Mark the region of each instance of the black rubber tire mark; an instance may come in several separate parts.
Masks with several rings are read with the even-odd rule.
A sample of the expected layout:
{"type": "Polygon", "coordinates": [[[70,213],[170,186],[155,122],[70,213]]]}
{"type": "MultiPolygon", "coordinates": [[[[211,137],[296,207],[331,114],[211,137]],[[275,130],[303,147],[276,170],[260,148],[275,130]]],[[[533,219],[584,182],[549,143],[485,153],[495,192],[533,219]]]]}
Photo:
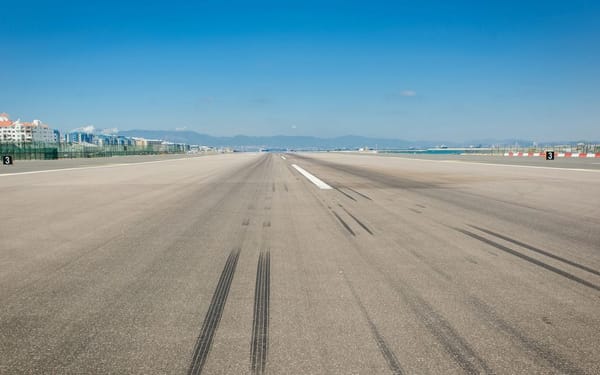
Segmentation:
{"type": "Polygon", "coordinates": [[[253,327],[251,343],[251,370],[253,374],[264,374],[266,369],[269,338],[269,316],[270,294],[270,251],[260,253],[257,269],[255,292],[254,306],[253,327]]]}
{"type": "Polygon", "coordinates": [[[356,191],[356,190],[349,187],[347,187],[345,188],[363,197],[364,198],[372,201],[372,199],[368,196],[358,191],[356,191]]]}
{"type": "Polygon", "coordinates": [[[381,353],[387,362],[389,368],[394,375],[400,375],[404,373],[400,364],[400,363],[395,354],[390,348],[370,317],[366,309],[352,285],[344,273],[343,275],[346,283],[369,326],[371,332],[381,353]]]}
{"type": "Polygon", "coordinates": [[[332,209],[332,211],[335,216],[349,233],[350,233],[354,236],[356,236],[355,232],[354,232],[346,222],[334,211],[332,209]]]}
{"type": "Polygon", "coordinates": [[[289,191],[288,188],[287,184],[284,183],[284,188],[287,193],[289,191]]]}
{"type": "Polygon", "coordinates": [[[230,254],[225,265],[214,293],[202,326],[201,332],[196,341],[190,366],[188,372],[189,375],[194,375],[201,374],[204,365],[209,354],[214,336],[219,324],[224,309],[239,257],[240,249],[233,249],[230,254]]]}
{"type": "Polygon", "coordinates": [[[356,201],[356,199],[347,193],[343,191],[339,188],[338,187],[334,187],[334,189],[341,193],[350,199],[354,201],[356,201]]]}
{"type": "Polygon", "coordinates": [[[412,312],[420,319],[426,328],[435,338],[460,368],[467,374],[494,374],[493,370],[489,367],[483,359],[479,357],[466,340],[460,336],[451,324],[428,303],[422,298],[403,286],[392,282],[386,274],[386,279],[391,285],[407,303],[412,312]]]}
{"type": "Polygon", "coordinates": [[[538,358],[542,360],[544,364],[548,364],[563,374],[572,374],[583,375],[585,372],[550,348],[542,343],[527,336],[519,330],[498,316],[492,307],[475,297],[470,297],[469,302],[483,318],[495,327],[518,341],[522,347],[531,352],[538,358]]]}
{"type": "Polygon", "coordinates": [[[600,287],[594,284],[553,266],[547,264],[541,261],[523,254],[517,251],[471,232],[466,230],[454,228],[458,231],[466,235],[496,248],[510,254],[520,258],[533,264],[571,280],[583,285],[591,288],[597,291],[600,291],[600,287]]]}
{"type": "Polygon", "coordinates": [[[483,232],[499,238],[530,250],[549,257],[556,260],[563,262],[572,266],[591,273],[595,275],[600,276],[600,272],[588,267],[567,259],[561,257],[549,252],[527,244],[498,233],[473,225],[468,225],[471,227],[479,230],[483,232]]]}
{"type": "Polygon", "coordinates": [[[436,339],[455,362],[460,367],[468,374],[492,374],[494,373],[483,359],[478,356],[477,354],[465,339],[459,335],[452,325],[425,300],[417,294],[409,287],[398,283],[391,279],[389,275],[373,263],[373,260],[360,251],[360,256],[369,264],[383,274],[385,279],[390,286],[406,301],[407,305],[413,313],[422,323],[425,327],[436,339]]]}
{"type": "Polygon", "coordinates": [[[408,209],[418,214],[421,214],[422,212],[422,211],[412,208],[410,208],[408,209]]]}
{"type": "Polygon", "coordinates": [[[461,337],[447,320],[437,312],[422,298],[401,288],[399,291],[402,296],[409,301],[409,306],[415,315],[419,317],[427,328],[453,359],[467,374],[492,374],[494,373],[488,366],[483,359],[478,356],[465,339],[461,337]]]}
{"type": "MultiPolygon", "coordinates": [[[[494,373],[483,359],[478,356],[478,355],[464,338],[460,336],[451,324],[428,303],[421,297],[416,294],[410,287],[403,285],[398,285],[396,281],[391,278],[389,274],[376,265],[371,257],[366,255],[358,246],[354,246],[360,256],[370,265],[383,274],[389,285],[407,302],[409,307],[415,315],[442,346],[455,362],[459,366],[468,374],[479,374],[483,373],[490,374],[494,373]]],[[[315,160],[299,155],[297,157],[311,161],[315,160]]],[[[336,217],[344,223],[334,210],[333,212],[336,217]]],[[[323,203],[319,201],[324,207],[323,203]]]]}
{"type": "Polygon", "coordinates": [[[352,219],[366,231],[371,235],[374,235],[374,233],[363,223],[351,213],[344,207],[340,205],[340,206],[352,219]]]}

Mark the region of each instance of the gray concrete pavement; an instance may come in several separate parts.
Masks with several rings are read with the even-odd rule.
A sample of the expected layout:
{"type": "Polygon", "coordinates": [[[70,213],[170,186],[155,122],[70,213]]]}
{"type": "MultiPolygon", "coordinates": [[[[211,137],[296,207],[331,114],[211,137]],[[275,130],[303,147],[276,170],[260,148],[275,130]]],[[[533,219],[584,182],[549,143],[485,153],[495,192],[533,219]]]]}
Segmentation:
{"type": "Polygon", "coordinates": [[[382,152],[377,154],[367,153],[360,153],[360,155],[368,155],[380,157],[393,157],[411,159],[416,159],[438,161],[453,161],[471,163],[496,164],[523,166],[530,166],[556,168],[593,169],[600,170],[600,158],[558,157],[554,160],[547,160],[542,157],[512,157],[500,155],[456,154],[440,154],[436,155],[432,154],[415,154],[393,153],[386,153],[382,152]]]}
{"type": "Polygon", "coordinates": [[[600,369],[600,172],[537,168],[343,154],[312,154],[239,154],[5,176],[0,178],[0,205],[3,209],[0,248],[0,373],[286,373],[368,373],[443,374],[480,373],[553,373],[596,374],[600,369]],[[297,164],[335,189],[320,190],[290,165],[297,164]]]}
{"type": "Polygon", "coordinates": [[[0,165],[0,176],[14,174],[14,173],[31,172],[48,171],[58,169],[73,169],[111,166],[119,164],[144,163],[151,163],[169,160],[180,159],[210,155],[213,153],[198,153],[196,154],[176,154],[144,155],[120,156],[109,157],[87,158],[60,159],[54,160],[14,160],[13,165],[0,165]]]}

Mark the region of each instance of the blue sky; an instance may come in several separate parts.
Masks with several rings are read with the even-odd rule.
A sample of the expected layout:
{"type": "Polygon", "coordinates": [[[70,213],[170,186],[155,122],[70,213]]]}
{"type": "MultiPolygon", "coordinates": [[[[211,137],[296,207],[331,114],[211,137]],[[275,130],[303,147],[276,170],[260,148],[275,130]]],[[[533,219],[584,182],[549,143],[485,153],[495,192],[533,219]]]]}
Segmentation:
{"type": "Polygon", "coordinates": [[[184,128],[214,135],[311,135],[327,137],[350,134],[398,138],[459,141],[480,138],[526,138],[535,140],[600,139],[600,3],[593,1],[364,1],[278,1],[270,2],[178,1],[106,1],[90,3],[82,1],[0,1],[2,20],[0,24],[0,110],[25,120],[40,118],[50,125],[65,130],[91,124],[99,128],[140,129],[169,129],[184,128]]]}

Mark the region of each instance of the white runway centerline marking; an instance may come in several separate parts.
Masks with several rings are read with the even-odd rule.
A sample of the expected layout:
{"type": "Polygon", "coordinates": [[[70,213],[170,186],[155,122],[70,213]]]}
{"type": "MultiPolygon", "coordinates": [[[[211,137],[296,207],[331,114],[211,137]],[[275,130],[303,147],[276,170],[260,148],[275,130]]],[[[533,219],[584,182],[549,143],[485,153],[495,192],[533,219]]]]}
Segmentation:
{"type": "Polygon", "coordinates": [[[315,176],[308,172],[302,168],[295,164],[292,164],[292,168],[293,167],[305,177],[314,184],[321,189],[331,189],[333,188],[315,176]]]}

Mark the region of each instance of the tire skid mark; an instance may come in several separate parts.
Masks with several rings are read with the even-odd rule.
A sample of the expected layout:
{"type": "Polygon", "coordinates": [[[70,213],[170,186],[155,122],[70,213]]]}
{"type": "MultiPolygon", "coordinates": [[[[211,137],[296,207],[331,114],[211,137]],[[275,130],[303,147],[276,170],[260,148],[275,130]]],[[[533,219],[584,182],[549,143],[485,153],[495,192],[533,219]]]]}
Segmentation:
{"type": "MultiPolygon", "coordinates": [[[[367,264],[382,275],[390,287],[406,302],[408,307],[416,317],[442,347],[443,349],[464,372],[470,374],[494,374],[492,370],[483,359],[479,357],[469,344],[452,326],[452,325],[412,288],[400,280],[400,283],[387,272],[374,262],[371,254],[366,254],[364,250],[354,242],[350,242],[352,246],[363,260],[367,264]]],[[[322,207],[330,209],[342,224],[344,223],[336,212],[331,209],[331,207],[315,196],[318,202],[322,207]]],[[[299,156],[297,157],[308,160],[313,160],[305,157],[299,156]]]]}
{"type": "Polygon", "coordinates": [[[499,238],[538,253],[580,269],[591,273],[595,275],[600,276],[600,272],[588,267],[546,251],[533,246],[492,231],[487,229],[472,225],[468,225],[471,227],[488,234],[499,238]]]}
{"type": "Polygon", "coordinates": [[[355,232],[351,229],[351,228],[336,212],[332,210],[332,211],[334,215],[348,232],[354,236],[356,236],[355,232]]]}
{"type": "Polygon", "coordinates": [[[585,372],[569,361],[542,343],[527,336],[519,330],[501,318],[493,308],[478,298],[471,296],[469,299],[469,303],[474,306],[477,313],[484,317],[486,321],[499,330],[505,333],[511,337],[517,340],[519,345],[529,352],[533,353],[534,358],[539,358],[546,364],[548,364],[561,373],[566,374],[585,374],[585,372]]]}
{"type": "MultiPolygon", "coordinates": [[[[481,301],[477,302],[477,298],[469,295],[468,298],[475,298],[474,302],[469,299],[474,311],[484,317],[492,325],[512,338],[526,350],[532,352],[537,360],[548,366],[556,368],[558,373],[579,374],[586,373],[553,351],[549,346],[530,337],[501,318],[492,308],[481,301]]],[[[398,284],[388,273],[376,265],[362,250],[355,246],[366,262],[382,273],[387,281],[397,292],[401,296],[407,300],[407,304],[433,334],[439,341],[444,332],[451,335],[457,335],[456,330],[437,312],[419,295],[407,285],[398,284]],[[419,311],[434,311],[434,317],[425,319],[419,315],[419,311]],[[440,333],[433,332],[438,330],[440,333]]],[[[457,345],[452,337],[446,342],[450,345],[456,345],[459,353],[461,344],[469,345],[461,336],[454,336],[459,340],[457,345]]],[[[476,371],[465,371],[472,373],[493,372],[482,362],[487,370],[476,371]]],[[[451,354],[453,350],[444,344],[445,350],[451,354]]],[[[484,250],[494,256],[499,256],[490,250],[484,250]]],[[[425,209],[425,205],[417,204],[415,206],[425,209]]],[[[473,350],[467,346],[467,352],[473,350]]],[[[453,359],[458,359],[453,354],[453,359]]]]}
{"type": "Polygon", "coordinates": [[[267,361],[269,338],[269,316],[270,294],[270,251],[260,253],[257,269],[256,280],[254,306],[253,327],[251,343],[251,370],[253,374],[264,374],[266,369],[267,361]]]}
{"type": "Polygon", "coordinates": [[[479,357],[464,338],[460,336],[448,321],[423,299],[415,294],[408,291],[403,288],[397,289],[404,298],[409,302],[409,306],[415,315],[419,317],[426,327],[454,360],[467,374],[494,374],[493,370],[487,365],[483,359],[479,357]]]}
{"type": "Polygon", "coordinates": [[[341,193],[350,199],[354,201],[356,201],[356,199],[349,194],[345,192],[338,187],[333,187],[335,190],[341,193]]]}
{"type": "Polygon", "coordinates": [[[344,187],[347,189],[359,195],[368,200],[372,201],[372,198],[354,189],[349,187],[344,187]]]}
{"type": "Polygon", "coordinates": [[[481,236],[470,231],[456,228],[454,229],[470,237],[478,240],[486,244],[508,253],[547,270],[595,290],[600,292],[600,286],[597,285],[583,279],[563,270],[545,263],[537,259],[533,258],[501,244],[481,236]]]}
{"type": "Polygon", "coordinates": [[[469,344],[454,328],[451,324],[426,301],[407,285],[397,283],[392,280],[389,274],[373,263],[371,259],[360,251],[359,253],[365,261],[372,266],[382,274],[387,282],[407,304],[407,306],[426,328],[460,368],[467,374],[493,374],[493,371],[482,358],[479,357],[469,344]]]}
{"type": "Polygon", "coordinates": [[[438,267],[438,266],[427,260],[428,259],[417,251],[411,248],[407,248],[406,250],[418,259],[426,266],[435,272],[448,281],[452,281],[452,277],[447,273],[438,267]]]}
{"type": "Polygon", "coordinates": [[[345,281],[354,298],[369,326],[370,330],[381,353],[385,359],[393,375],[400,375],[404,373],[400,364],[400,363],[395,354],[390,348],[372,320],[353,286],[347,278],[346,274],[342,272],[345,281]]]}
{"type": "Polygon", "coordinates": [[[240,249],[238,248],[231,251],[220,277],[202,326],[201,332],[197,339],[194,349],[191,363],[188,372],[189,375],[194,375],[201,374],[209,354],[214,336],[222,316],[236,268],[240,253],[240,249]]]}
{"type": "MultiPolygon", "coordinates": [[[[582,240],[582,236],[589,232],[589,227],[576,225],[572,226],[575,222],[566,218],[558,218],[554,213],[544,209],[511,201],[504,200],[460,189],[456,189],[451,186],[432,181],[426,182],[386,173],[364,167],[331,162],[305,156],[299,154],[297,158],[303,158],[312,163],[332,169],[338,172],[344,172],[369,181],[373,187],[406,189],[418,194],[425,198],[454,206],[464,210],[481,214],[510,222],[528,225],[533,224],[534,229],[544,231],[553,232],[567,239],[578,241],[582,240]],[[531,215],[540,215],[551,220],[536,220],[534,224],[527,218],[531,215]],[[498,204],[502,207],[491,211],[487,201],[498,204]],[[570,230],[555,228],[555,223],[570,230]]],[[[598,241],[593,237],[583,242],[594,249],[598,241]]]]}
{"type": "MultiPolygon", "coordinates": [[[[44,351],[30,362],[33,370],[43,368],[40,373],[49,373],[56,372],[59,367],[64,369],[72,364],[73,359],[88,351],[96,337],[101,333],[97,330],[90,328],[89,322],[85,319],[85,324],[81,322],[63,327],[62,335],[57,338],[63,351],[70,353],[68,357],[63,356],[55,357],[56,353],[49,351],[44,351]],[[81,339],[74,340],[70,338],[81,335],[81,339]]],[[[242,184],[226,182],[221,184],[224,194],[219,197],[206,209],[208,213],[220,212],[230,196],[239,192],[242,184]]],[[[144,278],[143,277],[127,283],[125,288],[115,294],[113,299],[104,305],[99,311],[101,315],[110,316],[121,303],[124,291],[139,287],[144,278]]],[[[54,272],[67,272],[90,252],[101,250],[110,243],[122,237],[124,233],[119,233],[98,246],[94,246],[60,266],[54,272]]],[[[236,169],[230,173],[224,174],[222,179],[229,182],[233,177],[245,179],[249,176],[263,164],[260,159],[241,169],[236,169]]],[[[51,272],[43,279],[33,281],[5,297],[7,304],[12,297],[52,276],[51,272]]],[[[192,231],[196,231],[197,225],[204,225],[204,221],[198,221],[186,229],[180,238],[184,237],[192,231]]],[[[176,251],[180,242],[176,241],[171,245],[165,248],[164,254],[176,251]]],[[[153,262],[149,264],[151,270],[157,263],[153,262]]],[[[213,182],[208,186],[215,186],[213,182]]],[[[140,223],[147,223],[145,219],[140,223]]]]}
{"type": "Polygon", "coordinates": [[[339,205],[352,219],[366,231],[371,235],[374,235],[374,233],[361,221],[357,218],[344,207],[341,205],[339,205]]]}

